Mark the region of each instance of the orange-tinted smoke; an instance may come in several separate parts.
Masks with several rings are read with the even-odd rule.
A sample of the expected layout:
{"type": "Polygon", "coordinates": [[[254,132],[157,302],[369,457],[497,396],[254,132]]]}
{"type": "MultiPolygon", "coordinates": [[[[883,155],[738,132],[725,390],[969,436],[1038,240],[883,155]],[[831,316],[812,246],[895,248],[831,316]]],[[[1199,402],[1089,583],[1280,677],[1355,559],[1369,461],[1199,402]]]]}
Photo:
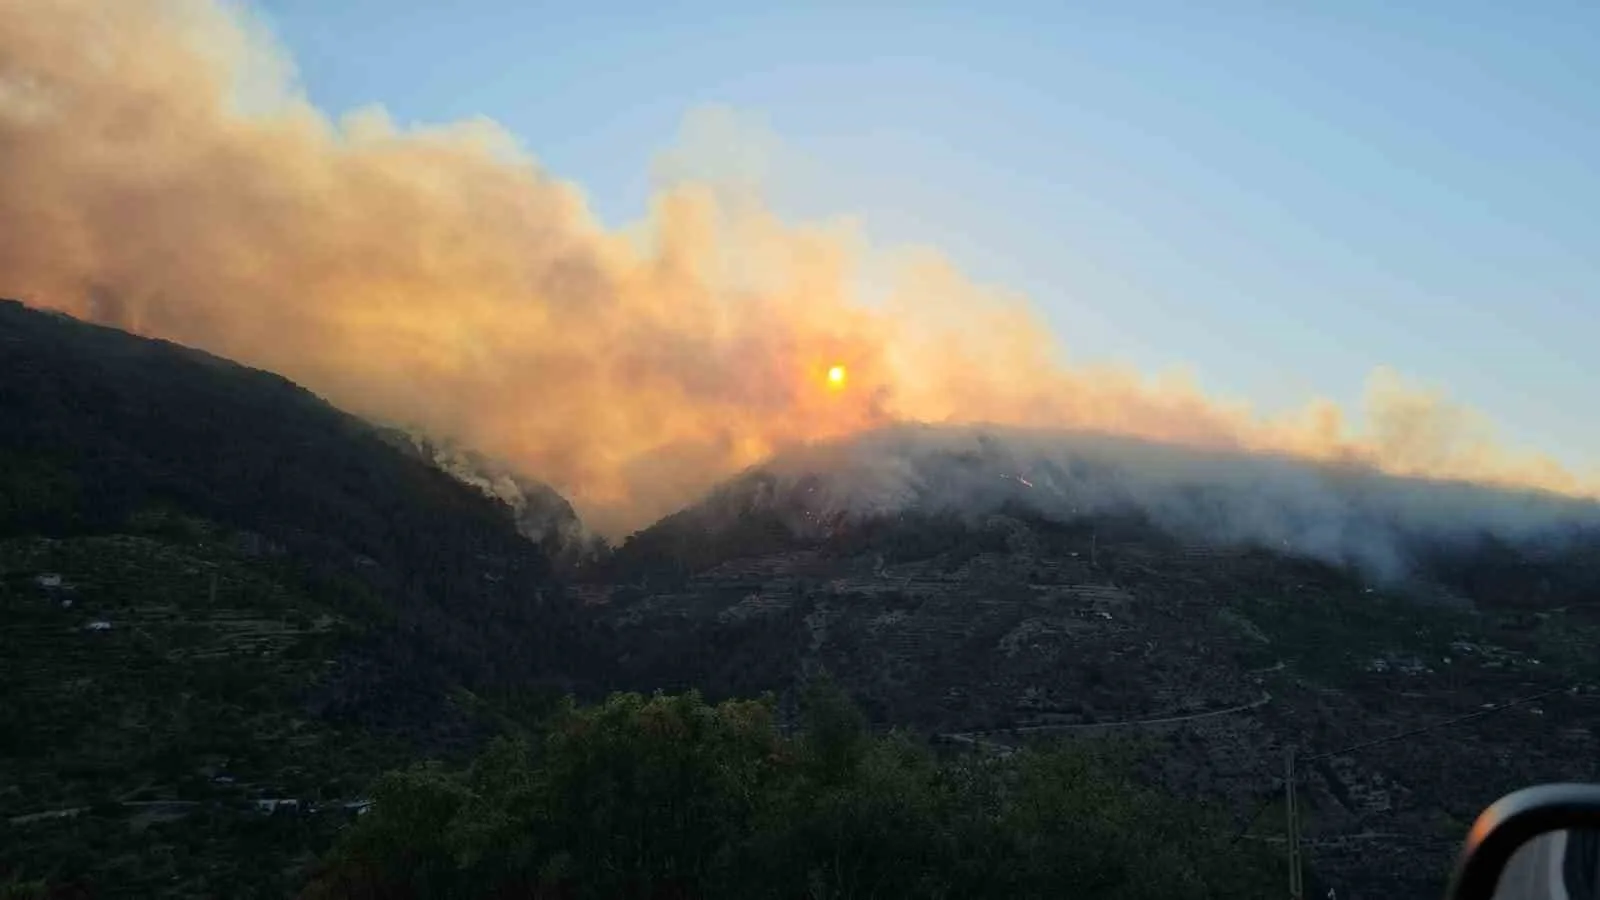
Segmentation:
{"type": "Polygon", "coordinates": [[[853,295],[863,252],[848,232],[786,225],[755,205],[724,203],[708,186],[677,186],[660,193],[643,228],[619,234],[599,227],[576,189],[549,177],[494,124],[479,120],[436,129],[399,130],[377,109],[331,122],[292,90],[286,63],[236,10],[213,0],[0,0],[0,294],[192,345],[285,374],[357,413],[420,427],[481,449],[564,491],[596,529],[617,535],[689,500],[718,479],[790,443],[835,437],[898,418],[1080,426],[1175,441],[1364,460],[1397,471],[1591,491],[1548,459],[1507,455],[1468,413],[1380,376],[1360,430],[1325,403],[1282,421],[1263,421],[1179,383],[1150,382],[1128,372],[1068,367],[1049,333],[1023,302],[978,287],[927,254],[900,266],[886,302],[865,303],[853,295]],[[848,372],[846,385],[829,385],[833,366],[848,372]]]}

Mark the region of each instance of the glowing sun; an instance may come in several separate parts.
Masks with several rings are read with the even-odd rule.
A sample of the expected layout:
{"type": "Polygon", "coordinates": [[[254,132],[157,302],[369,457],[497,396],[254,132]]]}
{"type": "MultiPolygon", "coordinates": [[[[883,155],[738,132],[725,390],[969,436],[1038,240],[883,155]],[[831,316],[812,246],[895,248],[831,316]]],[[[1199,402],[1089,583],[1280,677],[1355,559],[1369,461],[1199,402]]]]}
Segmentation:
{"type": "Polygon", "coordinates": [[[826,376],[829,386],[836,389],[843,387],[847,379],[847,373],[845,367],[841,365],[836,365],[828,369],[826,376]]]}

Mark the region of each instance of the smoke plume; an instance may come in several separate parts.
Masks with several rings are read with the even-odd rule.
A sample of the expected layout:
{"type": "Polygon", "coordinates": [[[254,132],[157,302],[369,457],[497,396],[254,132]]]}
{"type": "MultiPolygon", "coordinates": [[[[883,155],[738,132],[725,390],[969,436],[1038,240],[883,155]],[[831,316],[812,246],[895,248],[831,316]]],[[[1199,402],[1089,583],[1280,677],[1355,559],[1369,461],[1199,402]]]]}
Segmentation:
{"type": "Polygon", "coordinates": [[[975,523],[994,513],[1022,511],[1061,523],[1108,515],[1140,515],[1179,540],[1213,547],[1256,546],[1356,569],[1379,581],[1397,581],[1413,574],[1420,557],[1442,550],[1470,552],[1485,537],[1519,549],[1558,552],[1600,539],[1600,503],[1545,492],[1385,475],[1368,467],[1317,463],[1281,455],[1190,448],[1105,434],[975,426],[928,427],[908,424],[888,427],[782,454],[727,488],[732,506],[771,506],[800,534],[825,531],[839,524],[910,512],[963,517],[975,523]]]}
{"type": "Polygon", "coordinates": [[[867,249],[846,229],[785,224],[755,203],[733,201],[710,185],[678,184],[656,196],[646,223],[609,232],[590,214],[578,189],[552,178],[491,121],[402,130],[377,107],[332,122],[296,91],[289,63],[241,12],[216,0],[0,0],[0,292],[132,331],[190,344],[289,376],[361,415],[411,425],[481,450],[561,489],[595,528],[615,536],[691,499],[721,478],[784,448],[851,435],[892,422],[983,422],[1098,430],[1203,448],[1278,453],[1418,474],[1586,493],[1596,489],[1540,455],[1507,452],[1474,414],[1380,372],[1371,383],[1364,415],[1350,417],[1326,402],[1271,420],[1208,398],[1184,382],[1146,380],[1125,371],[1073,366],[1023,300],[974,285],[948,264],[926,253],[899,266],[885,297],[867,302],[853,292],[867,249]]]}

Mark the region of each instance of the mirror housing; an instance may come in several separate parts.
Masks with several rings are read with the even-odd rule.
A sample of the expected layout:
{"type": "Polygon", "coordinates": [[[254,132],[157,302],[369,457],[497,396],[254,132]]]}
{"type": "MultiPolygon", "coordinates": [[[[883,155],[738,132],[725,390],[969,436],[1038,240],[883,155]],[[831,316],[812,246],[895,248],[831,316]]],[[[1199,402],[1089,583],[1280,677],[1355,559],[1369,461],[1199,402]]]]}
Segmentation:
{"type": "Polygon", "coordinates": [[[1445,900],[1542,900],[1546,898],[1524,897],[1514,892],[1497,894],[1502,878],[1517,851],[1543,835],[1566,830],[1600,830],[1600,784],[1548,784],[1522,789],[1507,795],[1484,810],[1473,825],[1458,858],[1445,900]]]}

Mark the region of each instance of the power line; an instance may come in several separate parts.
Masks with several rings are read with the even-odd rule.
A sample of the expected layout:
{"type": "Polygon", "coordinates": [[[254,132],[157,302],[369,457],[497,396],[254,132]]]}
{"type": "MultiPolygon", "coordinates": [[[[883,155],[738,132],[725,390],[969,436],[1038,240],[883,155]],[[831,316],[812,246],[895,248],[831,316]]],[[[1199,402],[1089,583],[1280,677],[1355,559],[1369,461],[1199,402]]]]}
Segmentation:
{"type": "Polygon", "coordinates": [[[1292,745],[1285,747],[1286,843],[1288,850],[1289,884],[1289,895],[1292,900],[1303,900],[1303,873],[1301,857],[1300,830],[1300,822],[1295,785],[1297,780],[1294,749],[1292,745]]]}
{"type": "Polygon", "coordinates": [[[1279,789],[1275,787],[1270,791],[1266,792],[1263,800],[1239,830],[1230,843],[1230,845],[1236,844],[1246,836],[1249,830],[1253,826],[1260,816],[1272,803],[1279,789]]]}

